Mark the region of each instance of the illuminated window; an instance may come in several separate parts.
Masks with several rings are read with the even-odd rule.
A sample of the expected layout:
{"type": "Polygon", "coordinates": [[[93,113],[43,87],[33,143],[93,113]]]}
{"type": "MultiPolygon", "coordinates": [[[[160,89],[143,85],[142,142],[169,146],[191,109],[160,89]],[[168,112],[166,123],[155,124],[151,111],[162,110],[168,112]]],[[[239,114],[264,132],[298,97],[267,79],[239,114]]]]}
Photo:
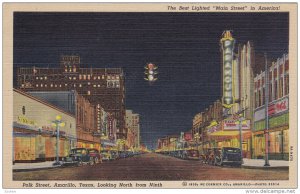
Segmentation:
{"type": "Polygon", "coordinates": [[[98,86],[99,87],[100,87],[99,83],[98,86]]]}
{"type": "Polygon", "coordinates": [[[82,87],[81,83],[80,85],[79,83],[79,87],[82,87]]]}
{"type": "Polygon", "coordinates": [[[88,75],[88,79],[89,81],[91,76],[89,75],[88,75]]]}
{"type": "Polygon", "coordinates": [[[67,68],[65,68],[65,72],[67,72],[67,68]]]}
{"type": "Polygon", "coordinates": [[[105,79],[105,77],[106,76],[102,75],[102,79],[105,79]]]}
{"type": "Polygon", "coordinates": [[[100,78],[102,77],[98,76],[98,80],[102,79],[100,78]]]}
{"type": "Polygon", "coordinates": [[[76,87],[76,84],[74,84],[74,87],[76,87]]]}
{"type": "Polygon", "coordinates": [[[90,95],[90,91],[89,92],[88,90],[87,95],[90,95]]]}
{"type": "Polygon", "coordinates": [[[93,86],[94,87],[96,87],[95,83],[93,86]]]}
{"type": "Polygon", "coordinates": [[[80,73],[79,78],[80,81],[82,79],[82,75],[80,73]]]}
{"type": "Polygon", "coordinates": [[[43,77],[40,77],[40,80],[43,80],[43,77]]]}
{"type": "Polygon", "coordinates": [[[73,80],[76,80],[76,77],[73,77],[73,80]]]}
{"type": "Polygon", "coordinates": [[[36,77],[37,80],[40,78],[36,77]]]}
{"type": "Polygon", "coordinates": [[[51,84],[50,87],[53,87],[53,84],[51,84]]]}
{"type": "Polygon", "coordinates": [[[47,87],[47,84],[45,84],[45,87],[47,87]]]}
{"type": "Polygon", "coordinates": [[[83,75],[83,79],[86,80],[86,75],[83,75]]]}
{"type": "Polygon", "coordinates": [[[23,87],[24,87],[24,84],[20,85],[23,87]]]}
{"type": "Polygon", "coordinates": [[[93,79],[96,80],[97,78],[95,75],[93,79]]]}
{"type": "Polygon", "coordinates": [[[59,86],[60,87],[62,87],[61,83],[59,86]]]}
{"type": "Polygon", "coordinates": [[[73,72],[76,72],[76,68],[77,67],[73,66],[73,72]]]}
{"type": "Polygon", "coordinates": [[[88,82],[88,85],[90,85],[90,82],[88,82]]]}
{"type": "Polygon", "coordinates": [[[55,87],[57,87],[57,84],[55,84],[55,87]]]}
{"type": "Polygon", "coordinates": [[[43,84],[41,84],[41,87],[43,87],[43,84]]]}
{"type": "Polygon", "coordinates": [[[108,74],[107,79],[110,79],[110,75],[109,76],[108,74]]]}
{"type": "Polygon", "coordinates": [[[38,87],[38,84],[36,84],[36,87],[38,87]]]}
{"type": "Polygon", "coordinates": [[[45,76],[44,79],[47,80],[47,76],[45,76]]]}

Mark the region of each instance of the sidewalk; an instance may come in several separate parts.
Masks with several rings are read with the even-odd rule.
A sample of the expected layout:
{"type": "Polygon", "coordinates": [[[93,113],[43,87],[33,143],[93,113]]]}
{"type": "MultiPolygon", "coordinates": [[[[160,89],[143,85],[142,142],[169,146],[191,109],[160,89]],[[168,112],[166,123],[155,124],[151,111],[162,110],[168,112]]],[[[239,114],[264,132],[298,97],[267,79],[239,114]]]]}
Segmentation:
{"type": "Polygon", "coordinates": [[[52,164],[56,161],[47,161],[45,162],[29,163],[15,163],[13,166],[13,171],[28,171],[32,170],[45,169],[54,168],[61,167],[58,165],[59,166],[55,166],[52,164]]]}
{"type": "Polygon", "coordinates": [[[245,158],[243,159],[244,163],[242,165],[243,168],[260,168],[264,169],[273,168],[284,169],[288,169],[289,167],[289,161],[279,160],[269,160],[270,167],[265,167],[264,164],[265,164],[265,160],[263,159],[249,159],[245,158]]]}

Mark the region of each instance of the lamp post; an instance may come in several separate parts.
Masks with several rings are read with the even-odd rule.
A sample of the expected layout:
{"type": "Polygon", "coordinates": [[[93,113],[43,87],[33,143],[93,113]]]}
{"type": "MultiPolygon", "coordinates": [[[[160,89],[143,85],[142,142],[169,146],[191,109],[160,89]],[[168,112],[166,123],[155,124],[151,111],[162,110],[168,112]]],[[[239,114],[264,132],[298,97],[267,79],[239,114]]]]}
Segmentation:
{"type": "Polygon", "coordinates": [[[59,142],[59,127],[64,127],[65,125],[65,123],[61,121],[61,116],[59,115],[57,115],[55,120],[53,121],[52,122],[52,126],[56,127],[56,161],[52,164],[55,165],[60,165],[59,158],[59,147],[60,149],[59,142]]]}
{"type": "Polygon", "coordinates": [[[270,166],[269,161],[269,124],[268,120],[269,120],[268,116],[268,112],[269,96],[269,77],[268,70],[267,59],[267,55],[266,53],[264,54],[265,60],[265,162],[264,166],[270,166]]]}

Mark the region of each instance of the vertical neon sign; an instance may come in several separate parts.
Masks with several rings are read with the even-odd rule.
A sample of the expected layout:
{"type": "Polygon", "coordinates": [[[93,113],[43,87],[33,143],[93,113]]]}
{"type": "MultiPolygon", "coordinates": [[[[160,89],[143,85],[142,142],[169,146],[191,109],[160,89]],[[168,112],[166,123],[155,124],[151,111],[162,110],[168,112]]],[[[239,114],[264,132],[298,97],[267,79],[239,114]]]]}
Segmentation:
{"type": "Polygon", "coordinates": [[[227,30],[223,32],[222,38],[220,41],[223,57],[223,105],[225,108],[229,108],[233,105],[234,101],[233,96],[233,53],[235,41],[232,37],[231,32],[227,30]]]}

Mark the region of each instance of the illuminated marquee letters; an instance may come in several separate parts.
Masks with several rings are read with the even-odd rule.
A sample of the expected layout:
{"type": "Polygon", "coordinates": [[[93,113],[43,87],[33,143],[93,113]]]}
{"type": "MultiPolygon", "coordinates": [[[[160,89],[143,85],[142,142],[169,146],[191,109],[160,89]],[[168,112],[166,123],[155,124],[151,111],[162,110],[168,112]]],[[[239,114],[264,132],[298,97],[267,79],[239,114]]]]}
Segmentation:
{"type": "Polygon", "coordinates": [[[225,41],[220,41],[222,42],[223,56],[223,104],[225,105],[229,105],[233,104],[233,100],[232,89],[233,85],[232,80],[233,73],[232,73],[233,53],[234,45],[234,41],[231,37],[231,39],[221,39],[225,41]]]}

